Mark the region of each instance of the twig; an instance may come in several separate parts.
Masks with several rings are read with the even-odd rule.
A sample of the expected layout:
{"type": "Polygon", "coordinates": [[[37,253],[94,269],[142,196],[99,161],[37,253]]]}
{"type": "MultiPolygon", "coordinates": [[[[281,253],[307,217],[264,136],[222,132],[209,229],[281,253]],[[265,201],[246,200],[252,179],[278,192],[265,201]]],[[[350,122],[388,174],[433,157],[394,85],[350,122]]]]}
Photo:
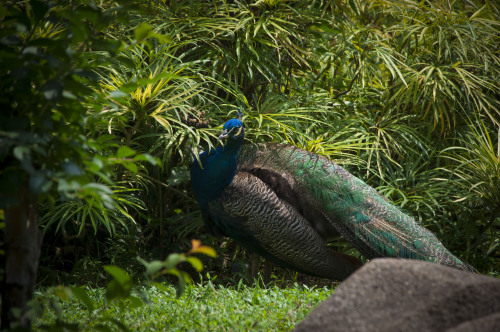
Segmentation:
{"type": "Polygon", "coordinates": [[[335,99],[336,99],[343,95],[348,93],[352,88],[353,85],[359,74],[360,69],[359,68],[359,63],[357,63],[356,69],[356,73],[352,80],[351,81],[348,88],[344,91],[340,93],[339,93],[332,98],[335,99]]]}

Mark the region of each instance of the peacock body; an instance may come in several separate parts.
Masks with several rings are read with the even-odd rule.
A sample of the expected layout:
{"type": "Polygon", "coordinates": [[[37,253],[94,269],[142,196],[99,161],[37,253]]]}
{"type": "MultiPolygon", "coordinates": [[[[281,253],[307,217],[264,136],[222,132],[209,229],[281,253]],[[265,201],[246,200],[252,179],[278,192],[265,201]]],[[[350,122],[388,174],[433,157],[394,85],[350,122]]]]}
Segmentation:
{"type": "Polygon", "coordinates": [[[206,228],[214,234],[231,237],[241,245],[279,265],[309,274],[341,281],[359,267],[360,262],[349,256],[334,252],[327,247],[327,240],[340,234],[367,258],[384,257],[397,257],[424,260],[472,271],[473,269],[449,252],[431,232],[417,224],[415,220],[390,203],[371,187],[332,161],[310,152],[291,146],[280,144],[255,145],[243,144],[244,136],[243,124],[240,118],[227,121],[220,139],[228,139],[223,147],[202,154],[191,164],[191,178],[194,194],[200,206],[206,228]]]}

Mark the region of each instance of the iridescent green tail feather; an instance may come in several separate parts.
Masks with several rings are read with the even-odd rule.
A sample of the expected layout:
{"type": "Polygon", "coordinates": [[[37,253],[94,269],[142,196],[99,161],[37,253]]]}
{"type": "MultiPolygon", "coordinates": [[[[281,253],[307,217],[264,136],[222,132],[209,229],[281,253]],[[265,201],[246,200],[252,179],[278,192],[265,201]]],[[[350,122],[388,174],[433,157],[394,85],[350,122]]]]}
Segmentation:
{"type": "Polygon", "coordinates": [[[442,264],[466,270],[475,271],[472,267],[464,263],[448,251],[432,233],[418,224],[415,220],[390,203],[371,187],[336,164],[323,157],[291,146],[270,144],[257,146],[247,145],[242,148],[238,161],[238,171],[244,171],[261,178],[284,200],[292,202],[296,209],[302,212],[322,238],[326,239],[339,233],[368,258],[383,257],[395,257],[424,260],[442,264]]]}

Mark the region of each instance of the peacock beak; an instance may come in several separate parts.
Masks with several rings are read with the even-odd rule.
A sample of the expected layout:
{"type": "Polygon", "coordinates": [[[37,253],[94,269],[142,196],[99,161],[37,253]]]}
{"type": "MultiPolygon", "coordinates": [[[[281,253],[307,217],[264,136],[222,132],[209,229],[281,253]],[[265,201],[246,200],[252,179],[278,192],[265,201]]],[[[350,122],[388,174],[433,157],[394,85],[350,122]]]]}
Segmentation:
{"type": "Polygon", "coordinates": [[[225,129],[224,129],[221,134],[218,138],[220,140],[227,138],[228,138],[229,134],[229,132],[225,129]]]}

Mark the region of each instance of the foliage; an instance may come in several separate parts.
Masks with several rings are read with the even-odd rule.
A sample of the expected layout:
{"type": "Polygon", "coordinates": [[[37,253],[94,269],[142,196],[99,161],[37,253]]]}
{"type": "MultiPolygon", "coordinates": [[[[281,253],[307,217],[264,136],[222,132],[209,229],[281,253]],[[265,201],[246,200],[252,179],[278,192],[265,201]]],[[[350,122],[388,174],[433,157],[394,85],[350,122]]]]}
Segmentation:
{"type": "Polygon", "coordinates": [[[448,170],[461,180],[458,183],[463,191],[469,191],[468,195],[456,198],[457,201],[469,200],[471,204],[478,205],[483,205],[487,209],[498,209],[500,202],[500,136],[496,132],[496,141],[492,140],[494,134],[491,135],[483,122],[479,121],[476,125],[472,124],[468,126],[469,130],[465,133],[465,137],[461,138],[461,146],[451,147],[442,151],[444,156],[459,165],[458,166],[448,170]]]}
{"type": "Polygon", "coordinates": [[[93,330],[99,328],[108,330],[114,327],[123,330],[199,330],[216,329],[222,327],[234,330],[245,330],[249,329],[258,331],[279,330],[288,330],[304,319],[314,306],[327,298],[332,292],[332,288],[311,288],[297,284],[285,289],[274,286],[266,288],[239,286],[230,288],[216,285],[210,281],[210,276],[207,276],[208,280],[186,288],[185,294],[181,297],[175,298],[175,289],[171,286],[160,283],[150,287],[139,287],[123,308],[111,303],[105,305],[106,290],[102,288],[94,289],[72,288],[71,291],[78,289],[73,296],[67,296],[68,289],[51,289],[38,293],[35,299],[36,303],[44,303],[54,309],[45,311],[41,319],[35,322],[36,329],[47,329],[51,326],[78,328],[84,330],[93,330]]]}
{"type": "Polygon", "coordinates": [[[472,111],[479,114],[485,115],[498,124],[500,112],[498,94],[498,81],[494,78],[498,76],[500,59],[497,53],[490,47],[498,43],[498,16],[498,8],[488,2],[483,6],[467,5],[456,2],[439,1],[427,4],[410,2],[405,6],[391,6],[387,8],[390,15],[399,21],[390,29],[397,44],[396,48],[405,57],[407,65],[404,69],[403,80],[395,85],[391,99],[399,104],[401,108],[422,114],[424,118],[431,118],[434,126],[440,124],[442,132],[446,127],[450,128],[457,123],[457,116],[468,114],[472,111]]]}
{"type": "Polygon", "coordinates": [[[178,285],[177,296],[180,296],[184,292],[186,283],[192,282],[192,280],[188,273],[180,271],[176,268],[177,265],[185,262],[189,263],[197,272],[202,272],[203,264],[199,258],[190,255],[197,253],[208,255],[213,258],[216,257],[216,252],[213,248],[206,246],[202,246],[200,240],[192,240],[192,249],[185,254],[170,254],[165,261],[153,261],[149,263],[139,258],[139,260],[146,268],[146,275],[153,279],[164,274],[170,274],[178,277],[178,285]]]}
{"type": "MultiPolygon", "coordinates": [[[[87,74],[90,60],[79,52],[89,46],[84,43],[98,42],[98,39],[88,39],[90,32],[81,26],[80,21],[89,19],[103,30],[107,17],[94,8],[82,6],[75,8],[64,6],[50,6],[43,2],[34,1],[27,3],[2,5],[3,18],[6,24],[2,32],[2,89],[3,93],[2,108],[7,111],[2,113],[2,198],[14,197],[12,190],[20,188],[27,175],[30,189],[35,194],[57,193],[68,198],[79,196],[89,201],[97,200],[108,206],[112,206],[109,189],[95,181],[93,175],[105,182],[114,163],[103,158],[98,159],[92,158],[95,151],[102,148],[101,141],[85,137],[87,123],[86,108],[82,105],[89,93],[87,74]],[[62,24],[55,24],[63,19],[67,19],[67,28],[62,24]]],[[[110,49],[113,44],[100,39],[110,49]]],[[[3,206],[12,202],[4,201],[3,206]]]]}
{"type": "Polygon", "coordinates": [[[443,170],[448,173],[456,187],[449,193],[455,205],[463,205],[470,216],[468,223],[458,222],[459,226],[464,229],[467,245],[467,251],[469,255],[474,257],[475,261],[491,271],[498,271],[499,263],[496,257],[499,250],[498,234],[500,223],[500,142],[499,127],[494,128],[495,132],[491,132],[482,121],[476,121],[466,126],[467,130],[460,138],[460,145],[450,147],[442,151],[442,157],[451,162],[443,170]]]}
{"type": "Polygon", "coordinates": [[[8,2],[0,6],[3,21],[1,50],[2,108],[0,133],[2,141],[0,155],[2,165],[0,185],[1,208],[16,204],[17,191],[27,183],[31,193],[39,196],[50,214],[41,219],[49,226],[56,221],[56,231],[69,222],[77,227],[75,233],[81,234],[88,223],[96,233],[99,227],[105,227],[111,236],[115,233],[115,224],[126,227],[135,222],[129,213],[131,209],[140,209],[141,203],[130,199],[124,200],[122,194],[127,188],[111,188],[116,180],[112,174],[118,166],[137,172],[142,162],[157,164],[157,160],[149,155],[136,153],[132,148],[120,145],[113,136],[88,136],[89,131],[103,120],[88,115],[88,107],[99,107],[99,97],[89,88],[98,83],[90,72],[99,57],[88,50],[97,48],[112,54],[120,48],[120,42],[103,38],[102,33],[115,18],[127,11],[128,6],[118,7],[108,11],[82,3],[71,4],[53,2],[33,1],[29,2],[8,2]]]}
{"type": "MultiPolygon", "coordinates": [[[[55,315],[55,321],[48,324],[42,324],[38,327],[43,330],[75,330],[91,328],[110,331],[112,326],[121,330],[129,331],[121,316],[118,318],[110,313],[116,310],[121,315],[150,303],[147,289],[134,287],[133,277],[126,271],[115,265],[108,265],[103,268],[113,279],[107,283],[103,300],[101,289],[94,292],[84,287],[72,286],[74,287],[60,286],[48,289],[44,294],[39,296],[31,305],[30,314],[34,319],[40,318],[44,310],[53,318],[55,315]],[[58,300],[66,301],[73,299],[85,309],[85,319],[80,319],[76,322],[66,321],[66,313],[58,300]]],[[[177,298],[185,292],[186,282],[192,283],[191,279],[187,273],[178,269],[178,265],[183,262],[187,262],[200,273],[203,267],[201,261],[192,254],[204,254],[215,258],[215,251],[210,247],[201,245],[201,241],[193,240],[191,250],[184,254],[173,253],[163,262],[159,261],[147,262],[138,258],[146,268],[145,275],[152,280],[164,273],[172,274],[178,276],[179,283],[177,290],[177,298]]],[[[168,290],[166,286],[157,282],[151,284],[160,290],[168,290]]],[[[66,303],[71,306],[75,303],[66,303]]]]}
{"type": "MultiPolygon", "coordinates": [[[[56,247],[80,247],[87,257],[75,255],[65,261],[77,261],[75,271],[89,257],[103,265],[115,260],[135,262],[135,255],[163,260],[172,251],[184,251],[192,237],[198,237],[221,252],[230,251],[216,262],[205,262],[215,273],[221,273],[222,259],[235,260],[240,253],[235,245],[218,242],[204,234],[198,208],[190,191],[188,168],[193,154],[215,147],[220,127],[239,108],[243,109],[248,143],[277,142],[292,144],[331,158],[374,187],[434,232],[450,250],[484,272],[498,275],[500,260],[498,205],[497,152],[499,113],[498,5],[489,1],[318,1],[191,1],[137,2],[137,7],[125,0],[120,8],[107,1],[92,5],[85,1],[48,7],[43,1],[27,2],[33,6],[2,5],[4,16],[31,22],[19,34],[5,17],[1,36],[18,35],[11,44],[2,44],[1,60],[4,97],[1,102],[14,111],[27,111],[23,121],[0,121],[3,143],[0,154],[11,158],[2,171],[3,188],[12,188],[21,174],[29,173],[33,190],[51,195],[42,208],[46,243],[56,247]],[[135,249],[108,257],[117,245],[135,249]],[[35,135],[30,128],[42,128],[35,135]]],[[[57,266],[55,256],[46,256],[48,267],[57,266]]]]}
{"type": "MultiPolygon", "coordinates": [[[[70,218],[79,217],[75,222],[83,226],[89,217],[96,233],[98,226],[104,225],[112,236],[114,232],[112,213],[125,224],[129,216],[124,206],[117,203],[109,186],[113,185],[112,173],[117,166],[137,168],[136,164],[144,161],[158,163],[152,156],[137,155],[137,161],[126,158],[136,154],[130,147],[124,156],[123,149],[105,139],[88,136],[89,130],[100,120],[88,117],[86,105],[99,106],[98,97],[92,93],[91,86],[96,83],[90,71],[95,62],[100,60],[89,51],[96,48],[113,54],[121,44],[103,37],[102,33],[118,15],[125,14],[129,6],[117,7],[109,11],[83,2],[68,3],[61,1],[32,1],[7,1],[0,4],[0,78],[0,109],[0,208],[5,211],[5,266],[2,291],[2,328],[10,328],[18,324],[29,328],[29,320],[24,317],[23,310],[32,293],[36,276],[41,239],[38,235],[37,220],[38,212],[37,201],[50,205],[57,201],[79,201],[69,206],[64,215],[70,218]],[[17,309],[21,314],[15,315],[17,309]]],[[[68,221],[63,217],[61,223],[68,221]]]]}

